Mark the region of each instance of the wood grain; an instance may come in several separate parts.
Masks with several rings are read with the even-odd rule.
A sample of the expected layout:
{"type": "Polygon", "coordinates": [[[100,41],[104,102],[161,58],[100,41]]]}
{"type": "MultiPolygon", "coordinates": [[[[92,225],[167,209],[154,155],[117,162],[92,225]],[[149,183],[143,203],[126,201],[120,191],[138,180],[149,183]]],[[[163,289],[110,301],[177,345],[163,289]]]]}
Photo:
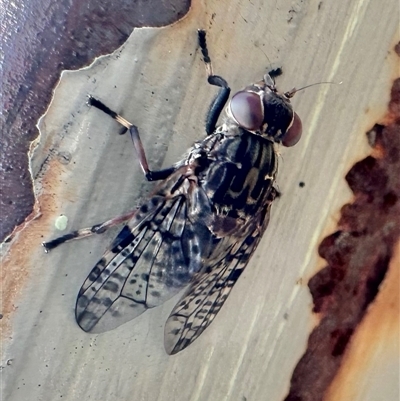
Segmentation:
{"type": "Polygon", "coordinates": [[[309,332],[315,323],[307,281],[323,263],[316,254],[319,241],[334,229],[340,206],[352,198],[343,177],[354,162],[366,156],[369,150],[364,133],[385,111],[397,62],[391,51],[398,38],[398,7],[394,1],[345,2],[291,1],[223,1],[195,2],[186,18],[168,28],[135,30],[125,44],[111,55],[100,58],[85,70],[63,73],[49,109],[39,124],[41,135],[31,152],[31,167],[38,199],[37,217],[24,226],[6,249],[3,264],[4,334],[3,371],[4,395],[7,400],[113,400],[230,400],[235,401],[282,400],[287,392],[292,371],[305,349],[309,332]],[[91,268],[117,231],[65,245],[45,256],[39,244],[58,235],[54,228],[55,219],[62,213],[68,217],[68,231],[94,224],[135,208],[151,189],[152,185],[145,183],[128,136],[118,136],[118,125],[101,113],[84,105],[86,94],[92,94],[138,125],[152,168],[171,165],[195,139],[202,138],[204,116],[215,90],[206,83],[206,76],[196,44],[196,28],[206,28],[214,70],[229,82],[233,91],[259,79],[271,64],[281,65],[285,73],[276,83],[283,91],[321,81],[344,81],[342,85],[321,85],[299,92],[292,101],[303,122],[303,139],[294,148],[282,149],[278,181],[282,196],[273,207],[270,226],[250,264],[212,325],[200,338],[185,351],[173,357],[166,356],[163,346],[163,325],[176,299],[111,332],[95,335],[84,334],[75,323],[73,310],[77,292],[91,268]]]}

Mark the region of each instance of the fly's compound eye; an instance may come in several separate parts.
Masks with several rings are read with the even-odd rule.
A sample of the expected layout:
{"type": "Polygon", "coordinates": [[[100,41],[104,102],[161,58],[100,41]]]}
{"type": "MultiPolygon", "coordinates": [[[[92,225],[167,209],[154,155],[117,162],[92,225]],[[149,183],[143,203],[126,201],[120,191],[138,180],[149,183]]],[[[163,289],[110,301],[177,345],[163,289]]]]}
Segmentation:
{"type": "Polygon", "coordinates": [[[282,144],[287,147],[295,146],[300,139],[302,134],[302,123],[300,117],[294,111],[294,115],[292,124],[288,130],[287,130],[282,139],[282,144]]]}
{"type": "Polygon", "coordinates": [[[253,92],[244,91],[240,91],[233,96],[230,103],[230,110],[233,117],[239,125],[245,129],[252,131],[258,130],[262,126],[264,118],[263,106],[261,99],[259,95],[253,92]]]}

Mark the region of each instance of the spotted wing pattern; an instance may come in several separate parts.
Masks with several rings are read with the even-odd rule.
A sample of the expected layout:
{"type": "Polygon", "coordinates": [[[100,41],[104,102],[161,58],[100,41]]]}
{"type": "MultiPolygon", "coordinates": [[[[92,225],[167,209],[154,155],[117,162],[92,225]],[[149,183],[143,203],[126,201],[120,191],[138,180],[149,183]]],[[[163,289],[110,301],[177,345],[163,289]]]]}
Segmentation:
{"type": "Polygon", "coordinates": [[[190,286],[171,313],[166,323],[164,340],[165,348],[168,354],[174,354],[184,349],[197,339],[212,322],[226,300],[236,282],[246,266],[269,222],[270,207],[276,192],[273,188],[270,201],[254,220],[256,224],[250,229],[245,229],[239,234],[223,237],[208,258],[204,261],[202,270],[194,277],[190,286]]]}
{"type": "Polygon", "coordinates": [[[138,316],[146,310],[161,304],[188,285],[195,273],[199,271],[208,248],[207,243],[211,238],[211,234],[203,224],[207,220],[204,215],[210,209],[205,200],[196,190],[191,190],[187,179],[178,170],[169,181],[162,183],[158,190],[120,233],[110,248],[92,270],[79,292],[76,307],[76,319],[81,328],[86,331],[96,333],[110,330],[138,316]],[[192,210],[203,210],[203,217],[189,219],[192,210]]]}
{"type": "Polygon", "coordinates": [[[110,248],[92,270],[79,292],[76,307],[76,320],[83,330],[94,333],[107,331],[135,318],[148,309],[160,305],[186,287],[190,285],[168,319],[165,328],[165,349],[170,354],[177,353],[194,341],[211,323],[227,298],[233,286],[246,266],[268,224],[270,207],[278,192],[272,187],[273,179],[266,176],[268,190],[260,195],[263,199],[255,215],[244,217],[240,220],[214,210],[211,200],[212,191],[197,184],[196,167],[206,159],[188,159],[188,163],[177,167],[176,171],[158,186],[149,201],[142,206],[120,233],[110,248]]]}

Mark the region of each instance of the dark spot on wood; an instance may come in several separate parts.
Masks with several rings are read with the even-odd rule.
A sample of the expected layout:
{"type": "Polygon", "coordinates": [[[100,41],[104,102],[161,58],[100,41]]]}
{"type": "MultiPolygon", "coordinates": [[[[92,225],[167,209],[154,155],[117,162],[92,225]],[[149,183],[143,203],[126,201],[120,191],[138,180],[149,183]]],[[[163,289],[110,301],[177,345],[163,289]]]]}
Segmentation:
{"type": "Polygon", "coordinates": [[[395,206],[398,201],[398,195],[391,191],[383,196],[383,205],[388,208],[395,206]]]}
{"type": "Polygon", "coordinates": [[[334,340],[334,344],[332,352],[332,356],[335,357],[339,356],[343,354],[351,337],[353,333],[353,329],[348,328],[342,331],[338,330],[334,330],[331,334],[332,339],[334,340]]]}

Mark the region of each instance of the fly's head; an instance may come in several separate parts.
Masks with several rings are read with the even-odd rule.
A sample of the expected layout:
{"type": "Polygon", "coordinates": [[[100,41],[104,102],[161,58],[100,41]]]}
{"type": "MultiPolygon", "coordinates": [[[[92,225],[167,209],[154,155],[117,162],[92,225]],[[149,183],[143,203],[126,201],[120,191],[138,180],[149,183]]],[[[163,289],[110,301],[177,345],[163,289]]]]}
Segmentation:
{"type": "Polygon", "coordinates": [[[278,93],[274,81],[270,75],[266,74],[263,80],[257,83],[248,86],[234,95],[228,104],[227,113],[240,127],[268,138],[276,142],[281,142],[285,146],[293,146],[299,141],[302,131],[302,124],[300,118],[293,110],[290,99],[296,93],[296,89],[283,93],[278,93]]]}

